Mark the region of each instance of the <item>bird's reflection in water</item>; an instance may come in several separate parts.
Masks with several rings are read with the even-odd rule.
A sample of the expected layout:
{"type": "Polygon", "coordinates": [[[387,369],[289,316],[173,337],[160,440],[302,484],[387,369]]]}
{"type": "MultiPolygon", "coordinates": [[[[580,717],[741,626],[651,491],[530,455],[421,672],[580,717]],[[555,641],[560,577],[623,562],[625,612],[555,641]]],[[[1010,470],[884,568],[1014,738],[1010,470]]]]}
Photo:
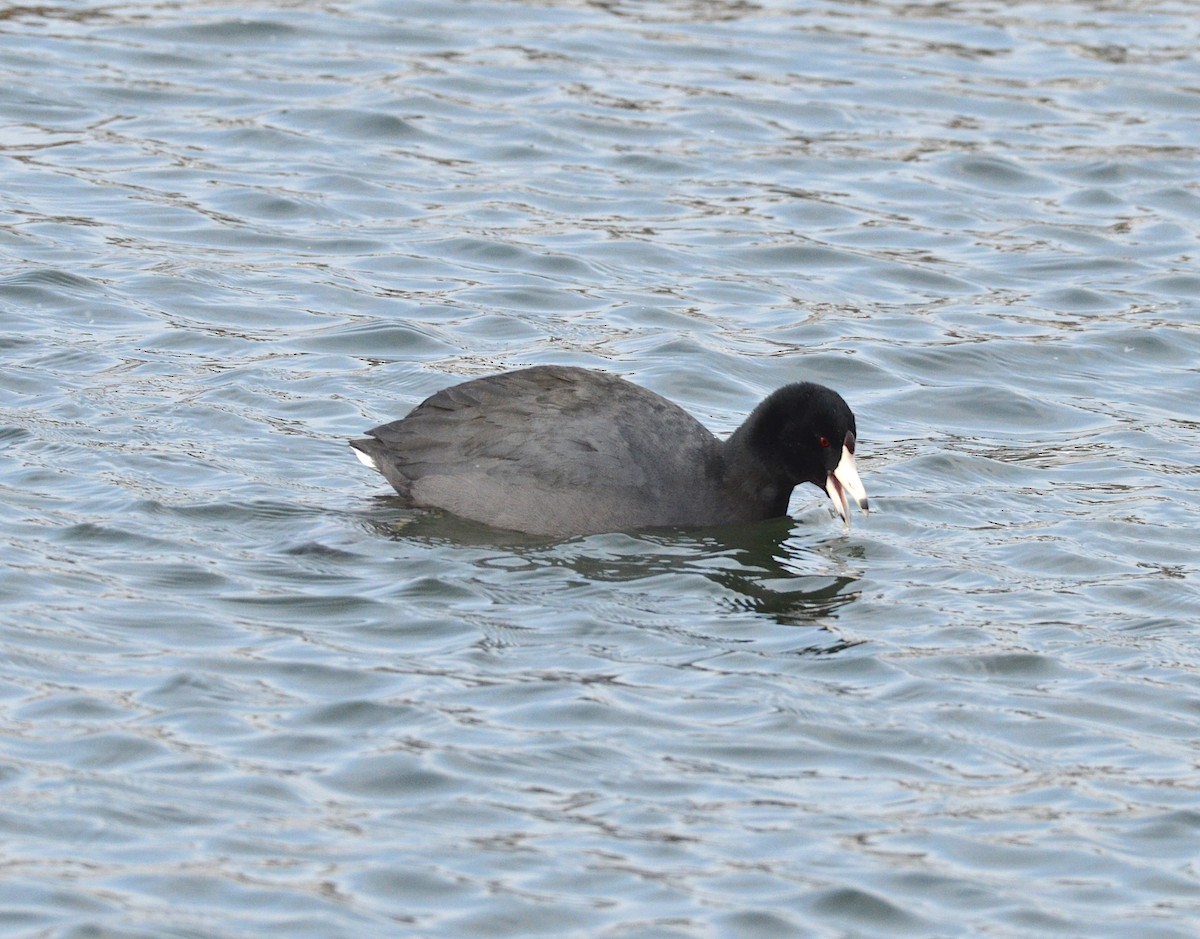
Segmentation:
{"type": "MultiPolygon", "coordinates": [[[[819,540],[797,537],[797,523],[788,516],[752,524],[688,530],[657,530],[635,533],[617,533],[558,540],[495,529],[447,514],[396,510],[398,499],[378,497],[379,511],[368,517],[365,524],[383,537],[458,549],[473,567],[512,574],[548,568],[571,570],[587,583],[642,584],[673,574],[700,576],[723,589],[712,597],[714,610],[763,616],[780,625],[815,628],[824,639],[792,651],[800,654],[831,655],[857,645],[862,641],[839,637],[828,628],[840,609],[859,598],[858,573],[852,567],[854,556],[836,536],[823,533],[819,540]]],[[[663,601],[682,588],[674,586],[663,589],[663,601]]]]}

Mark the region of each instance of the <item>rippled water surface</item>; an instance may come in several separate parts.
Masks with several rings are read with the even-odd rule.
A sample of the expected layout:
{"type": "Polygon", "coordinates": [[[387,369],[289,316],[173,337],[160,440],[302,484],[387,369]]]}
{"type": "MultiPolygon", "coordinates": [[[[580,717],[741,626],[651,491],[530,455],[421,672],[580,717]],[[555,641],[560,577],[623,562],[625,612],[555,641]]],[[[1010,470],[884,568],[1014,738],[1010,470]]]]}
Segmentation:
{"type": "Polygon", "coordinates": [[[143,4],[52,3],[0,9],[0,764],[0,935],[36,937],[881,937],[1193,937],[1200,934],[1200,441],[1200,317],[1200,19],[1191,3],[632,2],[143,4]],[[875,509],[846,533],[814,487],[795,494],[792,517],[734,529],[616,533],[549,543],[402,509],[344,443],[454,381],[533,363],[583,364],[624,375],[675,400],[724,434],[770,389],[803,377],[838,387],[858,413],[860,467],[875,509]]]}

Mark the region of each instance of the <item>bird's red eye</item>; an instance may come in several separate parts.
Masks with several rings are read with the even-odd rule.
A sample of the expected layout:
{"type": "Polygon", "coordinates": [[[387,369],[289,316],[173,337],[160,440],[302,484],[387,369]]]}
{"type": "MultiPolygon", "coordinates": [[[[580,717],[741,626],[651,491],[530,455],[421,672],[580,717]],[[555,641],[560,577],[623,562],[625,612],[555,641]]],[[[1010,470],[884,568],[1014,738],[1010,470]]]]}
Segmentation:
{"type": "Polygon", "coordinates": [[[824,436],[819,436],[818,441],[819,445],[823,448],[828,448],[830,445],[830,440],[824,436]]]}

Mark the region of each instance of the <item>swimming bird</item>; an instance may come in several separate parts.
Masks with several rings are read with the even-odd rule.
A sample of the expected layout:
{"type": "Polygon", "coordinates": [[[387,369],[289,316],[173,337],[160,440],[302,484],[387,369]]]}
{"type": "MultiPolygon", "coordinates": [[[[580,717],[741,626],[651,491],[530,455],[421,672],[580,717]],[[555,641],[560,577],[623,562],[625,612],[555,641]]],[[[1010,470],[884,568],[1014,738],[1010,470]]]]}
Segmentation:
{"type": "Polygon", "coordinates": [[[436,392],[402,419],[373,428],[350,443],[360,461],[383,475],[410,506],[445,511],[492,526],[540,535],[564,536],[659,527],[703,527],[784,516],[794,486],[808,481],[825,490],[848,528],[850,498],[866,513],[869,502],[855,464],[856,424],[852,411],[837,391],[809,382],[790,384],[770,394],[726,440],[721,441],[685,410],[656,393],[603,371],[545,364],[472,380],[436,392]]]}

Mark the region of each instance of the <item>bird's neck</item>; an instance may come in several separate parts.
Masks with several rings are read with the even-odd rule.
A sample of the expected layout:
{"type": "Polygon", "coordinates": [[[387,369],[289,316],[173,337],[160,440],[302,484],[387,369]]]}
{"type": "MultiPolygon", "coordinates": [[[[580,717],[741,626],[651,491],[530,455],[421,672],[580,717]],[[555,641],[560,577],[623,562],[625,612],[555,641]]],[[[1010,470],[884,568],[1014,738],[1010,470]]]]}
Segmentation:
{"type": "Polygon", "coordinates": [[[789,479],[758,456],[750,445],[744,425],[722,444],[723,467],[726,490],[734,501],[754,508],[753,517],[761,519],[781,516],[785,514],[795,482],[789,479]]]}

